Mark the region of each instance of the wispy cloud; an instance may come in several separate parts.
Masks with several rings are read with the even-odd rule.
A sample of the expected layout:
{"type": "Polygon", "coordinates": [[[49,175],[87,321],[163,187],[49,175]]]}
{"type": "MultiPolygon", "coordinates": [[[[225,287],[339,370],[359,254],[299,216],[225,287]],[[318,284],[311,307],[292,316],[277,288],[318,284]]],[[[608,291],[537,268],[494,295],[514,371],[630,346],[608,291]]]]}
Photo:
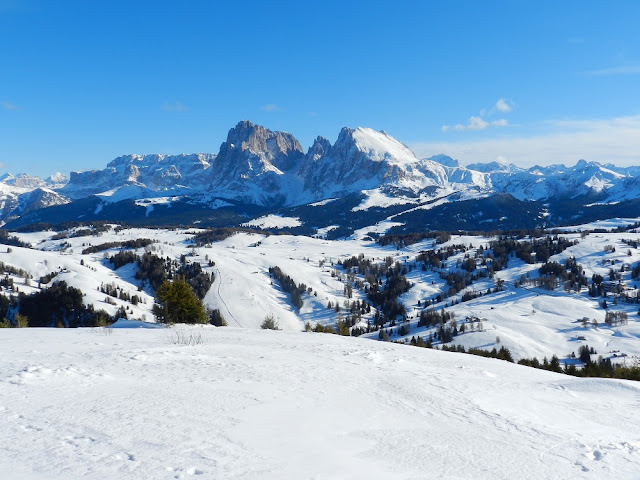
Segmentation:
{"type": "Polygon", "coordinates": [[[624,165],[640,165],[640,114],[635,116],[621,117],[608,119],[556,120],[547,121],[543,124],[549,131],[544,134],[525,136],[514,136],[473,141],[443,142],[418,142],[410,145],[420,158],[442,153],[449,155],[461,161],[463,164],[501,160],[511,162],[521,166],[527,166],[551,164],[560,164],[573,165],[579,159],[624,165]]]}
{"type": "Polygon", "coordinates": [[[506,99],[502,98],[500,98],[496,103],[494,107],[494,109],[500,112],[504,113],[508,113],[512,111],[513,110],[513,106],[511,102],[506,99]]]}
{"type": "Polygon", "coordinates": [[[467,124],[457,124],[452,126],[446,125],[442,125],[442,131],[447,132],[451,130],[458,131],[479,131],[484,130],[491,126],[501,127],[505,127],[509,125],[507,119],[500,119],[492,121],[487,121],[482,118],[478,116],[471,116],[467,124]]]}
{"type": "Polygon", "coordinates": [[[622,66],[619,66],[587,71],[585,74],[589,76],[604,76],[627,75],[635,75],[640,74],[640,65],[626,65],[622,66]]]}
{"type": "Polygon", "coordinates": [[[280,109],[280,107],[278,105],[274,104],[266,104],[261,107],[261,110],[268,112],[279,111],[280,109]]]}
{"type": "Polygon", "coordinates": [[[513,103],[505,98],[500,98],[490,110],[482,109],[477,116],[470,116],[468,121],[466,124],[444,125],[440,128],[443,132],[456,131],[460,132],[465,131],[478,131],[487,129],[489,127],[506,127],[510,125],[505,118],[494,120],[487,120],[486,117],[490,117],[499,112],[503,114],[510,113],[513,109],[513,103]]]}
{"type": "Polygon", "coordinates": [[[165,102],[162,107],[163,110],[169,112],[184,112],[188,110],[188,109],[185,105],[180,102],[175,101],[177,102],[165,102]]]}
{"type": "Polygon", "coordinates": [[[4,109],[9,110],[17,110],[18,107],[16,105],[9,102],[3,102],[2,105],[4,109]]]}

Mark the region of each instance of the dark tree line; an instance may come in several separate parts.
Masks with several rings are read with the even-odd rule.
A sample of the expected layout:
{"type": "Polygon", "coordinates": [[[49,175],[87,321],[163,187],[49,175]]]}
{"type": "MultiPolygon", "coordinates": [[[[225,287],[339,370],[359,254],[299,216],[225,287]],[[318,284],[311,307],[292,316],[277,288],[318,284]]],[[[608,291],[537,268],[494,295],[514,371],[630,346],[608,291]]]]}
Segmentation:
{"type": "Polygon", "coordinates": [[[150,239],[146,238],[142,238],[138,239],[119,242],[109,242],[93,246],[90,246],[82,250],[82,254],[88,254],[95,253],[106,250],[114,248],[143,248],[154,242],[150,239]]]}
{"type": "Polygon", "coordinates": [[[54,283],[49,287],[28,295],[22,293],[15,299],[9,300],[16,302],[17,311],[28,318],[29,327],[52,327],[56,326],[73,327],[105,326],[115,320],[103,310],[95,311],[93,305],[85,306],[83,302],[83,295],[81,290],[68,286],[63,280],[54,283]]]}
{"type": "Polygon", "coordinates": [[[298,285],[295,282],[290,276],[285,274],[278,266],[268,268],[271,275],[280,285],[282,289],[290,295],[293,304],[298,311],[303,307],[303,300],[302,296],[307,290],[306,285],[302,283],[298,285]]]}
{"type": "Polygon", "coordinates": [[[235,227],[218,227],[220,228],[215,228],[196,233],[193,238],[194,243],[199,247],[224,240],[238,232],[266,234],[265,232],[261,232],[252,229],[235,227]]]}

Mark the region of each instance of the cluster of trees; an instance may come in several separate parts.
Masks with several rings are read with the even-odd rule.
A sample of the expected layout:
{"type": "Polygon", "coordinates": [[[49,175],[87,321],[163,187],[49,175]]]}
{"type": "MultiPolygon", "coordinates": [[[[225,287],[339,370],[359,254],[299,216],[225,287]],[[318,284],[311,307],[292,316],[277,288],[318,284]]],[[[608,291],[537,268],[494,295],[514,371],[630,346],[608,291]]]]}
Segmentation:
{"type": "Polygon", "coordinates": [[[103,310],[95,311],[93,305],[85,306],[83,302],[83,295],[81,290],[69,286],[63,281],[59,281],[46,288],[28,295],[22,293],[8,300],[8,305],[6,297],[0,297],[0,314],[5,318],[7,311],[2,308],[11,306],[13,310],[27,318],[29,326],[38,327],[52,327],[56,326],[67,327],[82,327],[105,326],[116,320],[103,310]]]}
{"type": "Polygon", "coordinates": [[[146,238],[141,238],[137,239],[119,242],[109,242],[93,246],[90,246],[82,250],[82,254],[88,254],[95,253],[106,250],[114,248],[131,248],[136,249],[145,247],[154,242],[150,239],[146,238]]]}
{"type": "Polygon", "coordinates": [[[111,264],[112,263],[114,269],[118,269],[130,263],[135,263],[138,259],[138,257],[133,250],[123,250],[108,258],[111,264]]]}
{"type": "Polygon", "coordinates": [[[292,278],[284,273],[278,266],[268,268],[271,275],[280,285],[282,289],[290,295],[292,303],[299,311],[303,305],[303,300],[302,296],[307,290],[306,285],[302,283],[297,286],[295,282],[292,278]]]}
{"type": "Polygon", "coordinates": [[[380,245],[385,246],[392,244],[396,246],[399,249],[419,242],[426,239],[435,239],[435,243],[441,244],[451,240],[451,235],[449,232],[439,231],[433,231],[431,232],[410,233],[404,234],[390,234],[379,237],[377,241],[380,245]]]}
{"type": "Polygon", "coordinates": [[[553,290],[557,287],[563,285],[566,291],[576,290],[578,293],[582,287],[587,287],[589,283],[584,271],[582,265],[578,264],[574,256],[566,259],[564,265],[554,261],[544,263],[539,269],[540,277],[529,279],[522,277],[520,283],[530,283],[544,288],[548,290],[553,290]]]}
{"type": "MultiPolygon", "coordinates": [[[[469,354],[479,356],[490,358],[494,358],[514,363],[513,357],[509,349],[503,346],[502,345],[499,350],[494,347],[492,350],[485,350],[477,348],[471,348],[467,349],[462,345],[453,345],[449,346],[445,345],[441,345],[440,349],[444,351],[469,354]]],[[[427,348],[434,348],[431,337],[425,340],[421,337],[412,337],[409,345],[427,348]]]]}
{"type": "Polygon", "coordinates": [[[44,275],[40,277],[39,282],[41,285],[45,285],[50,283],[59,273],[60,272],[54,271],[53,271],[48,274],[44,275]]]}
{"type": "Polygon", "coordinates": [[[180,263],[167,257],[166,261],[150,252],[145,252],[145,254],[137,258],[137,263],[138,269],[135,275],[135,278],[149,284],[152,289],[157,292],[158,288],[166,281],[178,276],[184,279],[193,289],[196,295],[201,299],[205,296],[215,279],[214,273],[205,273],[199,263],[190,264],[186,262],[186,257],[182,256],[180,263]]]}
{"type": "Polygon", "coordinates": [[[19,238],[9,234],[8,230],[0,230],[0,244],[27,248],[30,247],[30,244],[23,242],[19,238]]]}
{"type": "Polygon", "coordinates": [[[100,292],[115,298],[132,303],[134,305],[136,305],[142,301],[142,298],[136,294],[132,295],[128,292],[119,286],[113,283],[106,284],[102,283],[98,288],[100,292]]]}
{"type": "Polygon", "coordinates": [[[265,234],[265,232],[259,232],[256,230],[246,228],[232,227],[219,227],[199,232],[194,235],[193,240],[198,247],[224,240],[238,232],[257,233],[265,234]]]}
{"type": "Polygon", "coordinates": [[[529,240],[523,240],[517,237],[503,236],[496,240],[490,242],[489,246],[493,252],[494,257],[499,258],[505,258],[512,254],[529,264],[547,262],[550,257],[563,251],[567,248],[577,244],[577,240],[572,241],[560,236],[555,235],[529,240]]]}
{"type": "Polygon", "coordinates": [[[636,365],[626,366],[612,363],[610,359],[599,356],[596,361],[592,360],[592,355],[596,354],[595,350],[587,345],[580,347],[578,357],[583,364],[580,369],[574,364],[565,364],[563,368],[557,356],[553,355],[550,361],[545,357],[541,363],[536,357],[530,359],[524,358],[518,361],[519,364],[535,368],[542,369],[579,377],[594,377],[617,378],[640,381],[640,366],[636,365]]]}
{"type": "Polygon", "coordinates": [[[607,311],[605,315],[605,323],[606,323],[612,326],[625,325],[628,323],[628,313],[621,311],[607,311]]]}
{"type": "Polygon", "coordinates": [[[205,272],[202,268],[201,264],[197,262],[193,263],[182,263],[175,272],[175,275],[185,278],[198,298],[203,299],[209,290],[214,281],[214,274],[205,272]]]}
{"type": "Polygon", "coordinates": [[[420,312],[417,327],[429,327],[437,325],[443,325],[455,319],[455,315],[453,312],[449,312],[444,309],[437,311],[433,309],[425,309],[420,312]]]}
{"type": "Polygon", "coordinates": [[[14,267],[15,266],[8,265],[3,262],[0,262],[0,270],[2,273],[9,274],[26,278],[30,277],[30,274],[26,271],[22,269],[14,267]]]}
{"type": "Polygon", "coordinates": [[[165,260],[149,252],[145,252],[141,257],[138,257],[137,262],[138,269],[135,275],[136,279],[140,280],[144,283],[148,283],[154,292],[168,279],[171,272],[171,260],[168,258],[165,260]]]}
{"type": "Polygon", "coordinates": [[[444,262],[450,257],[459,253],[467,251],[467,246],[460,244],[455,245],[451,245],[444,248],[440,248],[436,250],[429,250],[420,252],[416,257],[416,261],[423,264],[423,271],[428,268],[435,269],[443,268],[446,266],[444,262]]]}
{"type": "Polygon", "coordinates": [[[376,325],[382,324],[406,313],[404,306],[396,299],[413,285],[406,278],[407,266],[393,261],[392,257],[386,257],[382,263],[377,263],[372,260],[366,259],[362,254],[357,257],[352,257],[341,262],[348,275],[355,273],[365,276],[362,285],[369,301],[377,307],[376,318],[376,325]]]}

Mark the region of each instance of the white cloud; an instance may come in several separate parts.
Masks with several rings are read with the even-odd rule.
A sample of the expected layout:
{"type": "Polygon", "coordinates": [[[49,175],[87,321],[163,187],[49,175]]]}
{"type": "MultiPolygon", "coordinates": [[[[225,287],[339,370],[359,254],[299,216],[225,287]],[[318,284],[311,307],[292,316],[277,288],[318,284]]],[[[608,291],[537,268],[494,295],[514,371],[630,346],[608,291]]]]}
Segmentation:
{"type": "Polygon", "coordinates": [[[509,126],[507,119],[500,119],[492,121],[485,120],[486,117],[491,117],[495,112],[508,113],[513,110],[513,104],[509,101],[503,98],[500,98],[489,112],[485,109],[481,109],[478,116],[470,116],[467,124],[444,125],[440,128],[444,133],[452,130],[457,131],[479,131],[484,130],[490,126],[501,127],[509,126]]]}
{"type": "Polygon", "coordinates": [[[494,109],[498,111],[503,113],[507,113],[511,112],[513,108],[510,102],[504,98],[500,98],[496,103],[494,107],[494,109]]]}
{"type": "Polygon", "coordinates": [[[3,102],[2,105],[4,109],[9,110],[17,110],[18,107],[14,104],[7,102],[3,102]]]}
{"type": "Polygon", "coordinates": [[[491,122],[491,124],[492,126],[505,127],[509,126],[509,124],[507,120],[505,119],[498,119],[491,122]]]}
{"type": "Polygon", "coordinates": [[[263,106],[260,109],[266,112],[271,112],[280,110],[280,108],[275,104],[267,104],[263,106]]]}
{"type": "Polygon", "coordinates": [[[640,115],[608,119],[564,120],[552,120],[544,123],[550,131],[545,134],[527,136],[496,138],[473,141],[445,142],[431,142],[413,143],[412,148],[420,158],[442,153],[449,155],[465,164],[477,162],[495,161],[502,158],[521,166],[545,165],[561,163],[572,166],[579,159],[622,165],[640,165],[640,115]]]}
{"type": "Polygon", "coordinates": [[[188,110],[188,109],[185,105],[180,102],[165,102],[162,107],[163,110],[169,112],[183,112],[188,110]]]}
{"type": "Polygon", "coordinates": [[[601,69],[593,70],[585,72],[586,75],[593,76],[602,76],[625,75],[629,75],[640,74],[640,65],[628,65],[624,66],[620,66],[601,69]]]}
{"type": "Polygon", "coordinates": [[[461,124],[457,124],[453,126],[444,125],[440,128],[443,132],[447,132],[451,130],[460,131],[479,131],[484,130],[491,126],[500,127],[505,127],[509,125],[507,119],[502,119],[496,120],[489,122],[478,116],[471,116],[467,124],[465,125],[461,124]]]}

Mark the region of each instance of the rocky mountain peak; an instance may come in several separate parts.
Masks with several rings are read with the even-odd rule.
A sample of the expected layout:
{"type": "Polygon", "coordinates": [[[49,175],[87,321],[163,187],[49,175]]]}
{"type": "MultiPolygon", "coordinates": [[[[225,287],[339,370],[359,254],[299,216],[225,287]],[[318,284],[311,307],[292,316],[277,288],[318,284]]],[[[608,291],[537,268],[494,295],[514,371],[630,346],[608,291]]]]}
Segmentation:
{"type": "Polygon", "coordinates": [[[254,157],[275,167],[281,171],[289,171],[296,167],[299,161],[304,155],[301,145],[295,137],[289,133],[269,130],[262,126],[254,124],[247,120],[243,120],[230,130],[227,136],[227,140],[221,145],[217,163],[222,164],[229,161],[233,162],[246,160],[250,157],[254,157]]]}
{"type": "Polygon", "coordinates": [[[315,139],[313,145],[309,149],[307,153],[307,158],[312,161],[315,161],[324,156],[329,154],[332,147],[330,141],[323,137],[319,136],[315,139]]]}

